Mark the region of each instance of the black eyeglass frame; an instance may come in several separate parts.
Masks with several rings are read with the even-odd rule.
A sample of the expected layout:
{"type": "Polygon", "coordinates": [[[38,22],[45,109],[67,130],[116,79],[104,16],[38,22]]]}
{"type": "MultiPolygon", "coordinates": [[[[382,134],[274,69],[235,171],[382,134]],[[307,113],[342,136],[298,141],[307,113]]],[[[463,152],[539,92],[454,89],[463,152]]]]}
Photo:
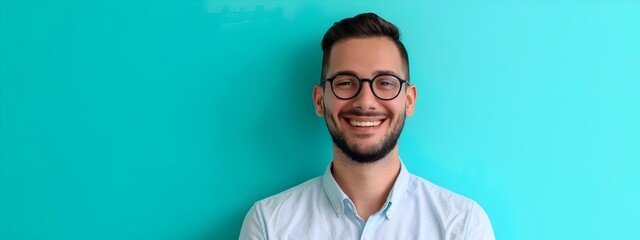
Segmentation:
{"type": "Polygon", "coordinates": [[[381,100],[388,101],[392,100],[398,97],[402,89],[403,84],[407,82],[407,86],[411,85],[408,81],[401,78],[392,74],[385,73],[377,75],[372,78],[361,78],[354,74],[346,73],[341,73],[321,81],[321,85],[325,88],[324,82],[329,82],[332,92],[336,98],[343,100],[349,100],[354,98],[359,95],[362,89],[363,82],[368,82],[371,90],[375,97],[381,100]],[[382,76],[390,76],[395,78],[399,80],[400,86],[396,95],[391,98],[382,98],[378,96],[373,88],[373,84],[375,79],[382,76]],[[348,98],[342,98],[336,94],[333,88],[333,81],[339,76],[344,76],[344,75],[356,77],[359,81],[359,85],[357,90],[353,96],[348,98]]]}

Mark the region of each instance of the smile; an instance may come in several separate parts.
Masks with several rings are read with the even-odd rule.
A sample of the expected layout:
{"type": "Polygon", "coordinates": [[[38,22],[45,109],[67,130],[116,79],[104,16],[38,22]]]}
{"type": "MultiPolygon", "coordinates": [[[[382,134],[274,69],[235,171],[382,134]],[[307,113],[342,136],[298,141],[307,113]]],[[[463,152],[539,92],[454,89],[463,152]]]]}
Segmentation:
{"type": "Polygon", "coordinates": [[[353,126],[360,127],[374,127],[379,125],[383,122],[379,120],[373,121],[357,121],[352,119],[348,122],[353,126]]]}

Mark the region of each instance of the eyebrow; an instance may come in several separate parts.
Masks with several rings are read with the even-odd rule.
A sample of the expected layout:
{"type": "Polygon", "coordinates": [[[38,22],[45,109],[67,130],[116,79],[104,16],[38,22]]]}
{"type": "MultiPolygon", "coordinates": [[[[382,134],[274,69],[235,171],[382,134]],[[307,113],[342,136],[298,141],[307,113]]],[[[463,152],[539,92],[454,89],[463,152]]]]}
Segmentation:
{"type": "MultiPolygon", "coordinates": [[[[379,75],[386,74],[396,76],[396,77],[400,78],[400,75],[394,72],[395,71],[385,70],[378,70],[380,71],[375,71],[373,75],[374,77],[379,75]]],[[[353,75],[360,77],[360,76],[353,71],[347,70],[343,70],[345,71],[339,71],[334,73],[331,77],[337,76],[338,75],[342,75],[346,74],[353,75]]]]}

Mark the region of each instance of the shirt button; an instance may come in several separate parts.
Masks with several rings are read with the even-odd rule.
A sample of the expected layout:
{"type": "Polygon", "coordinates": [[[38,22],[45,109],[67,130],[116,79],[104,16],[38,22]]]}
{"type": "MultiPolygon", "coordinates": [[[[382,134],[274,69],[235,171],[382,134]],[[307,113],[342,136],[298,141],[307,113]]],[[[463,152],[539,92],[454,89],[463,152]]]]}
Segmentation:
{"type": "Polygon", "coordinates": [[[338,213],[342,213],[342,208],[340,207],[337,208],[338,213]]]}

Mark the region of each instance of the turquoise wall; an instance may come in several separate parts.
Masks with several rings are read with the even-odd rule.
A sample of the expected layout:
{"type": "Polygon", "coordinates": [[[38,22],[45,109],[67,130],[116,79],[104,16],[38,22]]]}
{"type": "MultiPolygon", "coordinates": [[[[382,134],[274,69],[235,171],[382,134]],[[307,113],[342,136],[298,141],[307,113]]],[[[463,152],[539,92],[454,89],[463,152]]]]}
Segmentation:
{"type": "Polygon", "coordinates": [[[478,201],[490,215],[498,239],[630,239],[637,235],[640,196],[638,171],[640,164],[640,1],[180,1],[176,0],[90,1],[34,1],[2,0],[0,4],[0,239],[236,239],[245,214],[253,202],[321,174],[331,158],[331,143],[322,118],[315,117],[311,99],[312,86],[319,80],[321,54],[319,42],[325,30],[336,20],[372,10],[401,27],[412,65],[412,81],[418,88],[419,96],[415,115],[408,119],[401,141],[401,155],[411,172],[478,201]]]}

